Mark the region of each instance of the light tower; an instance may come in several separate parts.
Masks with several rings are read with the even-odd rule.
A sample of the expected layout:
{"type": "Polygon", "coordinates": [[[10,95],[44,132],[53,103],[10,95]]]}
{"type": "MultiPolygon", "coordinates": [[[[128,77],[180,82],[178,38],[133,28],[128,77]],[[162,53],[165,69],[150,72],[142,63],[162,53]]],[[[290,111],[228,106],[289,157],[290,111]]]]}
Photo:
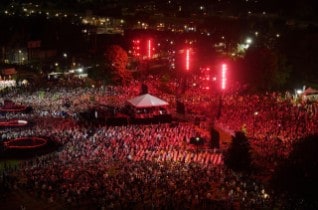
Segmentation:
{"type": "Polygon", "coordinates": [[[139,57],[140,55],[140,40],[138,39],[134,40],[133,39],[133,44],[132,48],[133,52],[132,53],[134,57],[139,57]]]}
{"type": "Polygon", "coordinates": [[[153,51],[152,47],[152,43],[151,39],[148,39],[147,42],[147,55],[148,59],[151,59],[152,57],[152,49],[153,51]]]}
{"type": "Polygon", "coordinates": [[[223,92],[226,88],[227,84],[227,65],[223,63],[221,67],[221,89],[223,92]]]}
{"type": "Polygon", "coordinates": [[[185,51],[185,70],[188,71],[190,70],[190,50],[188,47],[185,51]]]}

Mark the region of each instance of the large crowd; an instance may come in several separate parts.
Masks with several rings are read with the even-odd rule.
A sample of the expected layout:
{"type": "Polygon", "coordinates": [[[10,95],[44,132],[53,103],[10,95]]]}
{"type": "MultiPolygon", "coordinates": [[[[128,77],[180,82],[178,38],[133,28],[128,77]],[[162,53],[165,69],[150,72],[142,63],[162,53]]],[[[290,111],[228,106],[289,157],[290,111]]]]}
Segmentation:
{"type": "Polygon", "coordinates": [[[293,97],[283,94],[274,93],[270,94],[245,96],[233,95],[223,98],[221,117],[217,121],[219,125],[225,127],[229,130],[243,130],[250,138],[256,151],[257,151],[261,159],[265,161],[274,163],[288,156],[288,155],[292,148],[294,143],[303,138],[310,135],[317,134],[318,128],[316,122],[318,118],[318,104],[314,101],[305,101],[297,100],[293,97]]]}
{"type": "MultiPolygon", "coordinates": [[[[97,209],[132,209],[137,208],[194,209],[215,207],[221,209],[235,208],[236,204],[249,209],[265,209],[272,208],[271,193],[266,190],[264,185],[259,182],[228,169],[222,164],[222,151],[211,150],[207,147],[198,148],[188,143],[191,137],[200,135],[209,140],[209,135],[201,130],[208,130],[208,123],[203,121],[197,126],[192,121],[173,124],[131,125],[120,126],[94,125],[82,127],[78,122],[78,113],[96,104],[112,105],[118,107],[124,106],[123,102],[137,95],[140,89],[138,81],[134,81],[130,86],[119,87],[113,86],[82,88],[56,88],[33,91],[12,90],[5,96],[16,103],[32,106],[33,112],[28,114],[22,113],[0,113],[0,120],[21,119],[35,122],[32,127],[14,129],[10,128],[1,130],[1,142],[24,136],[45,136],[61,145],[58,150],[46,155],[22,161],[18,168],[6,168],[1,175],[1,184],[6,192],[19,188],[27,191],[36,198],[46,199],[48,203],[61,202],[72,206],[89,205],[97,209]],[[64,105],[70,103],[69,107],[64,105]]],[[[182,100],[187,108],[188,113],[194,116],[212,115],[218,109],[218,116],[213,118],[215,125],[229,131],[243,130],[251,140],[260,157],[269,162],[274,162],[285,156],[290,151],[293,141],[310,133],[316,132],[317,128],[314,123],[317,119],[315,103],[293,103],[292,99],[276,94],[242,96],[238,95],[222,96],[222,105],[219,99],[211,99],[208,94],[192,94],[188,91],[182,100]]],[[[153,81],[146,83],[152,92],[175,106],[175,96],[160,92],[153,81]]]]}

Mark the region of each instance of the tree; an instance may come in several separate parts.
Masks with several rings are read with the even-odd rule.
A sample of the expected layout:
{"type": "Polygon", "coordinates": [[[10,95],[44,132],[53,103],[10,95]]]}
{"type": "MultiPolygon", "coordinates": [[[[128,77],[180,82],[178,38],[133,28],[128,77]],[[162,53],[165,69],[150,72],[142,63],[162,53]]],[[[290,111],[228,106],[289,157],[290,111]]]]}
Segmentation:
{"type": "Polygon", "coordinates": [[[289,80],[292,68],[290,64],[288,64],[286,56],[285,56],[281,54],[277,54],[276,58],[277,58],[276,62],[276,66],[277,68],[272,76],[272,85],[274,89],[281,89],[287,85],[288,83],[289,85],[289,80]]]}
{"type": "Polygon", "coordinates": [[[281,54],[270,49],[264,47],[260,48],[252,48],[248,50],[244,59],[243,66],[243,71],[245,83],[246,82],[256,89],[261,90],[272,90],[279,89],[283,87],[287,84],[290,73],[290,67],[287,62],[286,58],[281,54]]]}
{"type": "Polygon", "coordinates": [[[126,67],[128,62],[128,56],[126,52],[123,48],[118,45],[112,45],[106,50],[105,54],[106,64],[107,64],[115,82],[126,83],[132,78],[131,72],[128,71],[126,67]]]}
{"type": "Polygon", "coordinates": [[[239,132],[237,131],[232,139],[231,145],[229,147],[225,155],[224,161],[227,166],[235,171],[245,171],[250,169],[251,163],[250,145],[248,141],[248,140],[243,132],[239,132]]]}
{"type": "Polygon", "coordinates": [[[318,183],[318,135],[314,135],[298,140],[294,146],[292,151],[289,155],[288,158],[278,165],[273,175],[271,180],[271,184],[278,195],[284,194],[291,198],[286,202],[293,202],[289,205],[303,205],[303,208],[298,209],[317,209],[318,207],[317,195],[318,183]]]}

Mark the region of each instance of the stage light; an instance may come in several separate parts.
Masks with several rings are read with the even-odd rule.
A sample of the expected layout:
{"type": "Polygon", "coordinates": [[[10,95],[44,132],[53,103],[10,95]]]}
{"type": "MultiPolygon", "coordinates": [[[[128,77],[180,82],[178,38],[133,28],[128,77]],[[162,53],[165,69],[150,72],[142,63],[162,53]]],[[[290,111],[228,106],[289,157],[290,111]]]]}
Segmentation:
{"type": "Polygon", "coordinates": [[[186,70],[189,71],[190,67],[190,49],[188,49],[190,48],[186,49],[186,70]]]}
{"type": "Polygon", "coordinates": [[[148,50],[147,48],[148,52],[148,59],[151,59],[152,57],[152,44],[150,38],[148,41],[148,50]]]}
{"type": "Polygon", "coordinates": [[[224,90],[226,89],[227,75],[226,76],[227,72],[227,66],[226,64],[222,64],[221,73],[221,89],[224,90]]]}

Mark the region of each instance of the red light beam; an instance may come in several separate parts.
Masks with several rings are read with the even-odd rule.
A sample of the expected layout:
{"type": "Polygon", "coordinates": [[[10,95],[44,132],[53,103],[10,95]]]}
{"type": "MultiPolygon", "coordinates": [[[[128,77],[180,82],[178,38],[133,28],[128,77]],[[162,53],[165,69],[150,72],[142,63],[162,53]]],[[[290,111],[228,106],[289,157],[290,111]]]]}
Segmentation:
{"type": "Polygon", "coordinates": [[[221,89],[224,90],[226,89],[226,83],[227,79],[226,76],[227,70],[227,66],[226,64],[222,64],[221,75],[221,89]]]}
{"type": "Polygon", "coordinates": [[[190,67],[190,49],[186,49],[186,70],[189,71],[190,67]]]}
{"type": "Polygon", "coordinates": [[[152,55],[151,53],[152,49],[152,44],[150,38],[148,41],[148,59],[151,59],[152,55]]]}

